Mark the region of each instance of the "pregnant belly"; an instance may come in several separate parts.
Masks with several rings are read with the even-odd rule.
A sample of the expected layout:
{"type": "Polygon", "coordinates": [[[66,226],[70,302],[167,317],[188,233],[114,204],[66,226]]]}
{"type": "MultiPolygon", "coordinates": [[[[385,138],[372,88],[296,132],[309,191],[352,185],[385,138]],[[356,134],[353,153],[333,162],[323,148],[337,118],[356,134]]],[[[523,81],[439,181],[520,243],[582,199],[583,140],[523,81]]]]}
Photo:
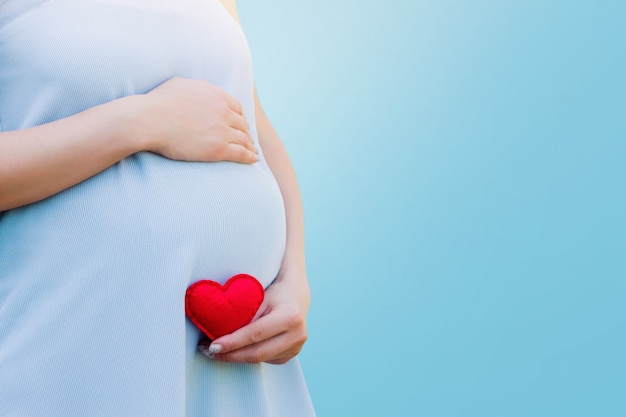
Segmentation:
{"type": "MultiPolygon", "coordinates": [[[[282,199],[275,180],[264,164],[244,165],[233,163],[187,163],[168,160],[153,154],[143,153],[126,159],[86,181],[43,201],[6,212],[0,220],[0,383],[3,397],[14,401],[0,401],[0,415],[22,414],[24,403],[46,415],[50,404],[72,411],[76,392],[90,404],[90,398],[121,398],[138,387],[134,381],[162,381],[164,376],[178,384],[177,398],[184,398],[185,364],[193,359],[200,332],[185,318],[184,301],[185,290],[192,282],[206,278],[224,282],[234,274],[247,273],[257,277],[265,287],[269,285],[279,270],[285,243],[285,220],[282,199]],[[26,393],[48,392],[34,401],[26,393]]],[[[171,409],[171,403],[162,400],[161,409],[171,409]]],[[[86,415],[83,409],[71,415],[86,415]]],[[[150,403],[163,399],[150,397],[150,403]]],[[[122,415],[113,410],[108,415],[122,415]]]]}
{"type": "Polygon", "coordinates": [[[133,271],[134,276],[142,270],[150,271],[143,279],[156,279],[161,272],[165,275],[178,275],[184,286],[195,280],[206,278],[222,281],[237,273],[247,273],[255,276],[267,287],[278,271],[285,246],[285,216],[281,195],[274,178],[265,164],[246,165],[228,162],[210,163],[192,163],[169,160],[150,153],[140,153],[124,160],[92,178],[44,201],[6,213],[0,222],[0,264],[16,271],[35,267],[64,269],[70,274],[104,266],[111,271],[133,271]]]}

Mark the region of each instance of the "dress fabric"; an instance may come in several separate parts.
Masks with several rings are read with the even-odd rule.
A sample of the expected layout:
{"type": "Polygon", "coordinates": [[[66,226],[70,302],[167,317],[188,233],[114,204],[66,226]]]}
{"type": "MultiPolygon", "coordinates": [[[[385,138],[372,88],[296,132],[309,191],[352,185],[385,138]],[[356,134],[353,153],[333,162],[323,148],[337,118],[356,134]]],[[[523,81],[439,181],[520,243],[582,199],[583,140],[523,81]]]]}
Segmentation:
{"type": "MultiPolygon", "coordinates": [[[[195,351],[202,334],[184,315],[185,288],[201,278],[223,282],[236,273],[251,273],[267,287],[277,274],[285,246],[285,215],[280,191],[262,155],[256,164],[179,162],[144,152],[132,155],[90,179],[42,201],[0,213],[0,417],[130,417],[315,416],[297,357],[284,365],[222,363],[204,358],[195,351]]],[[[146,93],[173,76],[202,79],[225,89],[241,102],[255,141],[252,62],[242,30],[217,0],[0,0],[0,130],[11,131],[50,122],[127,95],[146,93]]]]}

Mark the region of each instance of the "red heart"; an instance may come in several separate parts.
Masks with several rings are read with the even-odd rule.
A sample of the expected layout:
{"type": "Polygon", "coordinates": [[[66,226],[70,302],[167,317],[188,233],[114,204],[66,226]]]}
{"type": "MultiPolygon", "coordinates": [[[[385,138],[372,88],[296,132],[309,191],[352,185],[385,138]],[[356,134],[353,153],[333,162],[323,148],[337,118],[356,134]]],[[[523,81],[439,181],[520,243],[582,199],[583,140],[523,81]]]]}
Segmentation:
{"type": "Polygon", "coordinates": [[[185,311],[190,320],[212,340],[232,332],[251,322],[264,299],[264,288],[258,280],[248,274],[239,274],[230,278],[223,286],[217,282],[210,280],[201,280],[194,283],[187,289],[185,297],[185,311]]]}

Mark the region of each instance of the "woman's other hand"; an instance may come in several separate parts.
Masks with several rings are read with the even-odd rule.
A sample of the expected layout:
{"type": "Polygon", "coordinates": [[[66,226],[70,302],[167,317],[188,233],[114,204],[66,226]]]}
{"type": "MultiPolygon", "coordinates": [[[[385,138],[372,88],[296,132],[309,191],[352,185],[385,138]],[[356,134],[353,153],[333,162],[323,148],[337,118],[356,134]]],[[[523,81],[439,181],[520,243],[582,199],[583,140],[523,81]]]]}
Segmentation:
{"type": "Polygon", "coordinates": [[[137,107],[135,128],[146,144],[144,148],[168,158],[176,160],[209,162],[222,161],[230,161],[242,163],[255,163],[258,158],[240,102],[218,87],[204,81],[180,78],[172,78],[144,95],[135,97],[143,104],[137,107]]]}
{"type": "Polygon", "coordinates": [[[284,364],[299,353],[307,339],[306,320],[310,298],[308,285],[303,288],[302,282],[306,282],[306,279],[286,279],[280,275],[266,290],[264,301],[252,322],[248,325],[230,334],[218,338],[209,345],[209,341],[201,341],[198,350],[205,355],[214,359],[228,362],[284,364]]]}

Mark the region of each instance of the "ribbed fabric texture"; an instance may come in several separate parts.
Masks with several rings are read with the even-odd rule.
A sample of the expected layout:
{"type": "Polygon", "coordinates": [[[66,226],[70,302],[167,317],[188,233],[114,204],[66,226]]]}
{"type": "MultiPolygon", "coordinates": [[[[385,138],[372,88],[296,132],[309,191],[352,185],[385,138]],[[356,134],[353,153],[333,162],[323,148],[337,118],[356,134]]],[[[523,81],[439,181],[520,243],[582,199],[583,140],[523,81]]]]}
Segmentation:
{"type": "MultiPolygon", "coordinates": [[[[297,358],[282,366],[226,364],[208,360],[195,352],[201,333],[184,316],[184,293],[190,283],[206,278],[224,282],[233,274],[249,273],[268,286],[278,272],[285,245],[285,212],[277,185],[263,158],[256,164],[178,162],[149,153],[135,154],[88,180],[43,201],[0,214],[0,417],[135,417],[314,416],[314,412],[297,358]]],[[[173,76],[203,79],[220,86],[241,101],[254,136],[252,61],[242,31],[217,0],[3,0],[0,4],[0,119],[3,131],[21,129],[62,118],[119,97],[146,92],[173,76]]]]}

